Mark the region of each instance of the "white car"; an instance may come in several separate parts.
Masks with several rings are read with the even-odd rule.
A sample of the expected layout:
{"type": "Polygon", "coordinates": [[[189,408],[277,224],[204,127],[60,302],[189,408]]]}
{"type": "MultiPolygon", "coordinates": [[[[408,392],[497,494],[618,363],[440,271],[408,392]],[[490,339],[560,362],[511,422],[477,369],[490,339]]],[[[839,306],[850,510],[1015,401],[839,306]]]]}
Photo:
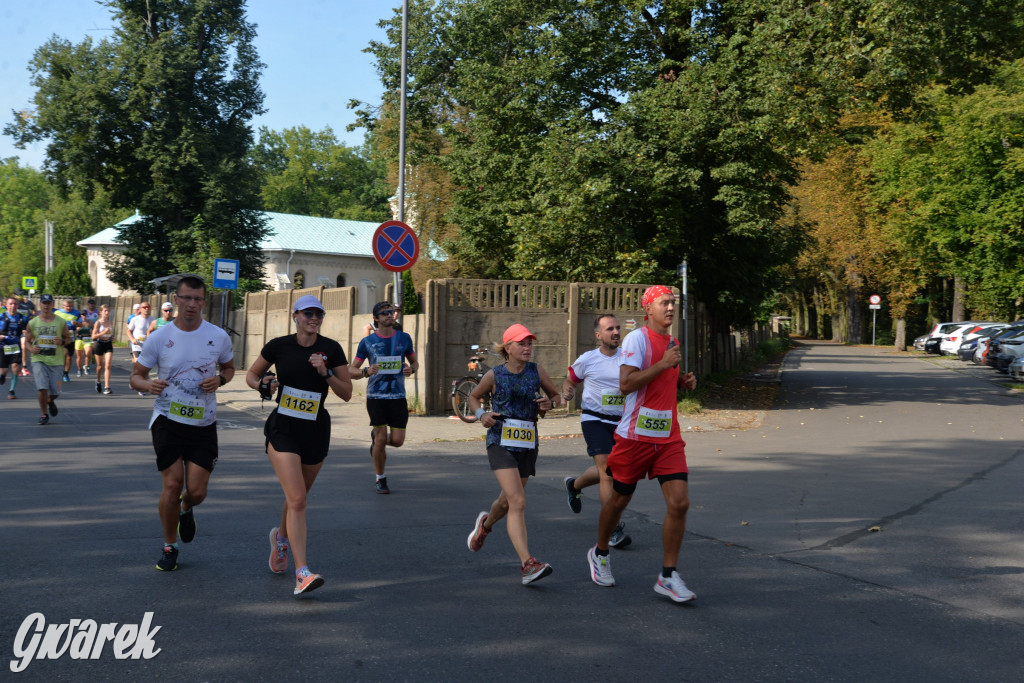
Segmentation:
{"type": "Polygon", "coordinates": [[[942,348],[942,342],[951,334],[957,333],[959,346],[959,331],[965,328],[980,325],[990,325],[994,323],[983,321],[961,321],[957,322],[939,323],[932,328],[929,334],[929,339],[924,348],[926,352],[945,355],[947,353],[957,353],[955,348],[951,351],[947,351],[942,348]]]}
{"type": "Polygon", "coordinates": [[[981,331],[998,324],[981,322],[979,323],[966,323],[958,327],[949,333],[940,335],[942,339],[940,342],[940,355],[956,355],[961,344],[965,341],[975,338],[981,331]]]}

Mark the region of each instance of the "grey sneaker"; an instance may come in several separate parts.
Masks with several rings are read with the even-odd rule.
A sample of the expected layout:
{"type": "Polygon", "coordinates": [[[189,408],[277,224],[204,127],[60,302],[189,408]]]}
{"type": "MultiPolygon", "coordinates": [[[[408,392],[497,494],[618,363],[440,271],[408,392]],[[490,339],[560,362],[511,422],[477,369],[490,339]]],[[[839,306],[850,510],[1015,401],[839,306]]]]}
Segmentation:
{"type": "Polygon", "coordinates": [[[659,574],[658,578],[654,587],[655,592],[668,597],[678,603],[686,602],[694,600],[696,596],[693,592],[689,590],[684,582],[676,571],[673,571],[671,577],[665,578],[659,574]]]}
{"type": "Polygon", "coordinates": [[[610,538],[609,545],[615,548],[623,548],[631,544],[631,537],[624,532],[624,522],[620,522],[613,532],[610,538]]]}

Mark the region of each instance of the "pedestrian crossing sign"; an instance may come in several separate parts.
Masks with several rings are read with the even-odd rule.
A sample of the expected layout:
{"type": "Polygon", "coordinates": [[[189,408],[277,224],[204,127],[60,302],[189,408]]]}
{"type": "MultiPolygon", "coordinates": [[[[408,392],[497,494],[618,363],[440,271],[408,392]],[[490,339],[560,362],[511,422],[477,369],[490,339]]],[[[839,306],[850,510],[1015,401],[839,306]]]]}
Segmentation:
{"type": "Polygon", "coordinates": [[[27,290],[33,290],[37,289],[38,282],[38,278],[34,276],[26,276],[22,278],[22,289],[27,290]]]}

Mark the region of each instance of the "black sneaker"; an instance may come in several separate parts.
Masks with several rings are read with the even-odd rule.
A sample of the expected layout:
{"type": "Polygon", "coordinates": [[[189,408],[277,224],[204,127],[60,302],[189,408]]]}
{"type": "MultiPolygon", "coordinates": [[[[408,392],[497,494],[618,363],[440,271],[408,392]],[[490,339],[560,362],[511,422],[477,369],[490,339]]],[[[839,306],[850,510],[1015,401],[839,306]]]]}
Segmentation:
{"type": "Polygon", "coordinates": [[[165,545],[163,548],[163,554],[156,564],[156,569],[163,571],[173,571],[177,569],[176,561],[178,554],[178,549],[170,545],[165,545]]]}
{"type": "Polygon", "coordinates": [[[189,543],[194,539],[197,529],[197,524],[194,517],[194,509],[190,508],[187,512],[180,512],[179,516],[178,533],[180,540],[185,543],[189,543]]]}
{"type": "Polygon", "coordinates": [[[631,537],[624,532],[624,522],[620,522],[616,527],[611,536],[609,542],[610,547],[617,548],[624,548],[631,544],[631,537]]]}
{"type": "Polygon", "coordinates": [[[42,415],[38,422],[39,425],[44,425],[48,424],[50,418],[46,415],[42,415]]]}
{"type": "Polygon", "coordinates": [[[580,514],[582,507],[582,492],[574,489],[575,477],[566,477],[564,480],[565,487],[568,495],[568,504],[573,513],[580,514]]]}
{"type": "Polygon", "coordinates": [[[2,374],[1,376],[0,374],[0,385],[1,385],[5,384],[7,380],[7,376],[6,374],[2,374]]]}
{"type": "Polygon", "coordinates": [[[96,393],[101,394],[103,389],[101,383],[102,382],[97,381],[95,387],[96,385],[96,393]]]}
{"type": "Polygon", "coordinates": [[[10,390],[8,393],[8,399],[10,400],[14,400],[17,398],[14,390],[10,390]]]}
{"type": "Polygon", "coordinates": [[[110,395],[113,393],[110,387],[105,387],[102,393],[105,395],[110,395]]]}
{"type": "Polygon", "coordinates": [[[389,494],[390,492],[387,482],[386,477],[376,480],[376,492],[379,494],[389,494]]]}
{"type": "Polygon", "coordinates": [[[51,399],[48,403],[48,409],[51,416],[56,417],[59,411],[54,401],[51,399]]]}

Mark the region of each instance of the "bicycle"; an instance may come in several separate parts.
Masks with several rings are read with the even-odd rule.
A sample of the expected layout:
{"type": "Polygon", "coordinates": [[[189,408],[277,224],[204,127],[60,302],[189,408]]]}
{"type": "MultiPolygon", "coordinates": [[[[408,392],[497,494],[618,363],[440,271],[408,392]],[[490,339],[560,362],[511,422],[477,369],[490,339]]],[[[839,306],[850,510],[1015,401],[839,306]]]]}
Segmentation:
{"type": "MultiPolygon", "coordinates": [[[[470,356],[467,367],[471,374],[459,378],[453,381],[450,394],[452,407],[456,415],[464,422],[473,423],[477,421],[476,416],[470,412],[468,399],[470,394],[476,387],[482,378],[490,368],[485,362],[488,352],[477,345],[469,346],[470,356]]],[[[484,410],[489,412],[491,408],[491,401],[489,395],[482,399],[481,403],[484,410]]]]}

